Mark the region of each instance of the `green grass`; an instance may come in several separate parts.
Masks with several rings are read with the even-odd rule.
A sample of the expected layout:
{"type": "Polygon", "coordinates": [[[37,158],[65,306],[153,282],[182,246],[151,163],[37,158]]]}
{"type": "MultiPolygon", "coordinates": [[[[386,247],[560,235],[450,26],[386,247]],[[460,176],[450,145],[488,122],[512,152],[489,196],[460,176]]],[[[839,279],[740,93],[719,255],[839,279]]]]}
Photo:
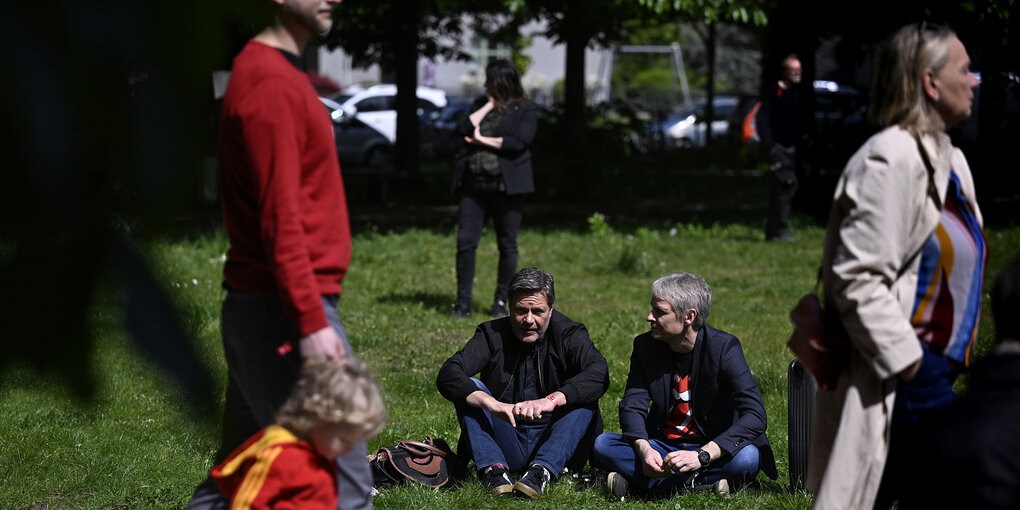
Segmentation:
{"type": "MultiPolygon", "coordinates": [[[[650,283],[654,278],[679,269],[703,275],[713,288],[714,305],[708,322],[739,337],[761,388],[769,419],[768,434],[779,462],[780,479],[774,482],[760,476],[761,484],[728,497],[700,493],[651,503],[647,507],[673,510],[701,508],[807,508],[810,497],[788,490],[786,456],[786,367],[791,358],[784,345],[790,329],[786,314],[801,294],[811,289],[821,254],[822,228],[797,223],[795,244],[762,243],[759,229],[739,223],[703,226],[666,222],[623,230],[594,218],[588,230],[566,230],[530,224],[520,235],[520,266],[539,266],[556,276],[558,310],[585,323],[610,366],[611,386],[601,403],[607,430],[619,430],[616,408],[622,394],[632,337],[646,330],[650,283]]],[[[92,402],[79,402],[59,378],[16,363],[0,377],[0,509],[181,508],[210,467],[218,439],[218,418],[195,416],[177,384],[140,356],[124,332],[117,287],[111,282],[98,289],[90,318],[97,343],[88,364],[98,387],[92,402]]],[[[391,420],[369,448],[432,434],[454,443],[459,433],[451,405],[436,392],[434,380],[438,366],[470,337],[478,321],[448,318],[455,288],[453,228],[438,230],[413,229],[399,233],[362,232],[355,237],[352,269],[345,281],[340,310],[356,352],[380,377],[391,420]]],[[[221,270],[227,242],[220,230],[183,239],[161,240],[148,247],[154,270],[178,305],[200,360],[217,380],[216,399],[221,402],[225,373],[218,330],[221,270]]],[[[599,491],[585,490],[564,479],[541,501],[495,500],[472,482],[447,492],[414,487],[387,489],[374,503],[379,509],[436,508],[638,508],[643,502],[612,503],[599,491]]],[[[479,248],[474,308],[478,320],[483,320],[495,283],[496,247],[490,231],[479,248]]],[[[1020,247],[1020,227],[990,227],[988,282],[1020,247]]],[[[980,333],[979,352],[987,348],[994,334],[987,309],[980,333]]]]}

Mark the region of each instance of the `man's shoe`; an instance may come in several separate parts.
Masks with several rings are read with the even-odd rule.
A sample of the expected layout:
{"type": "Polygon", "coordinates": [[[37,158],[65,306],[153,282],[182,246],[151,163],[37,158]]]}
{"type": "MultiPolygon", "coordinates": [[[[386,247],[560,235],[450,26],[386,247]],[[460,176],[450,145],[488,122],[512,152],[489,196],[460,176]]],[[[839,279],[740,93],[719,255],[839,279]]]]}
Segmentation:
{"type": "Polygon", "coordinates": [[[490,311],[491,315],[494,317],[502,317],[508,315],[506,304],[503,300],[495,300],[490,311]]]}
{"type": "Polygon", "coordinates": [[[496,495],[508,494],[513,490],[514,486],[506,469],[497,465],[493,465],[484,470],[480,475],[483,484],[491,494],[496,495]]]}
{"type": "Polygon", "coordinates": [[[607,475],[606,482],[606,487],[611,497],[621,502],[626,496],[628,487],[628,482],[619,472],[611,472],[607,475]]]}
{"type": "Polygon", "coordinates": [[[450,316],[453,318],[466,318],[471,317],[471,313],[470,304],[466,303],[457,302],[453,306],[450,316]]]}
{"type": "Polygon", "coordinates": [[[721,494],[729,494],[730,492],[728,481],[724,478],[717,481],[714,485],[714,492],[721,494]]]}
{"type": "Polygon", "coordinates": [[[537,499],[541,498],[551,478],[549,471],[544,467],[538,464],[533,464],[526,473],[513,487],[515,492],[533,499],[537,499]]]}
{"type": "Polygon", "coordinates": [[[725,478],[722,478],[717,481],[712,483],[695,485],[691,490],[697,492],[712,492],[720,494],[729,494],[730,490],[728,482],[725,478]]]}

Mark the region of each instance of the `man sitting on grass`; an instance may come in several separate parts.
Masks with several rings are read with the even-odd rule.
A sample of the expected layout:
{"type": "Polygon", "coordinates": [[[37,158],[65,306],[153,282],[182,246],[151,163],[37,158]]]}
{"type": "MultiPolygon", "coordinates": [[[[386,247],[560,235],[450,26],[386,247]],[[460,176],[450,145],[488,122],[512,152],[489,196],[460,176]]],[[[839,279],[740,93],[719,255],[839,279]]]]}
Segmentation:
{"type": "MultiPolygon", "coordinates": [[[[335,459],[347,453],[355,443],[368,440],[381,430],[386,420],[386,414],[378,387],[361,363],[352,360],[341,364],[322,358],[305,360],[300,377],[275,418],[275,423],[261,430],[236,449],[221,463],[213,468],[211,477],[225,499],[229,499],[231,508],[268,509],[336,510],[338,506],[335,459]]],[[[225,502],[217,508],[227,508],[225,502]]]]}
{"type": "Polygon", "coordinates": [[[711,490],[726,492],[752,480],[761,469],[772,479],[777,477],[774,457],[765,434],[766,414],[756,381],[750,371],[737,338],[705,324],[711,308],[711,289],[701,276],[680,272],[658,278],[652,285],[651,311],[646,319],[650,324],[650,331],[635,338],[626,388],[619,407],[622,434],[604,433],[597,438],[592,456],[592,466],[608,471],[607,486],[613,497],[621,499],[629,493],[656,496],[670,496],[682,490],[711,490]]]}
{"type": "Polygon", "coordinates": [[[577,470],[586,464],[594,438],[603,430],[598,400],[608,388],[609,378],[606,360],[592,342],[585,327],[553,309],[555,298],[553,276],[535,268],[525,268],[511,279],[508,294],[511,315],[480,324],[467,344],[444,363],[438,374],[437,385],[441,394],[454,403],[461,429],[458,453],[465,458],[472,458],[482,482],[491,493],[498,495],[513,493],[536,499],[543,495],[549,482],[556,479],[565,466],[577,470]],[[525,472],[515,484],[509,474],[525,472]]]}

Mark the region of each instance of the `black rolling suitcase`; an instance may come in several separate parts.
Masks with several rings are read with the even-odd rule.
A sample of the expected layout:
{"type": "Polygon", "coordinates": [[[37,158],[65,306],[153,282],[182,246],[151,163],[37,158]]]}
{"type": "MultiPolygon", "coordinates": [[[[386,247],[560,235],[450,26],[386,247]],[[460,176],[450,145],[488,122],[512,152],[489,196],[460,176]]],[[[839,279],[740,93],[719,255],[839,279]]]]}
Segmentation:
{"type": "Polygon", "coordinates": [[[814,378],[801,363],[797,358],[790,363],[788,370],[788,449],[790,486],[792,490],[802,490],[806,479],[813,411],[818,385],[814,378]]]}

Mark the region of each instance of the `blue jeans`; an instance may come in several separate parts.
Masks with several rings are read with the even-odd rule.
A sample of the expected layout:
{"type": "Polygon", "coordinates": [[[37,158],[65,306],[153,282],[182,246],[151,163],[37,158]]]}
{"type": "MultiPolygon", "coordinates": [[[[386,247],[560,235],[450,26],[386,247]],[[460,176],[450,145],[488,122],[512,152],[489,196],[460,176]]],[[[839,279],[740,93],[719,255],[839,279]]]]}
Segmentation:
{"type": "MultiPolygon", "coordinates": [[[[295,325],[286,315],[278,298],[230,291],[221,310],[221,331],[228,370],[228,382],[225,400],[221,448],[216,458],[217,464],[249,437],[272,422],[277,409],[286,398],[299,375],[302,361],[297,344],[283,357],[276,351],[285,341],[297,339],[300,335],[295,325]]],[[[340,493],[339,510],[371,510],[372,475],[367,460],[367,446],[364,441],[354,444],[350,453],[337,458],[337,480],[340,493]]],[[[198,487],[188,505],[187,510],[216,510],[230,506],[208,476],[198,487]]],[[[337,312],[338,296],[322,296],[322,304],[328,322],[342,339],[347,355],[353,359],[354,355],[337,312]]]]}
{"type": "MultiPolygon", "coordinates": [[[[510,472],[522,472],[533,464],[539,464],[548,469],[555,480],[566,465],[576,470],[584,465],[590,453],[592,444],[599,431],[595,429],[594,413],[596,408],[595,404],[580,407],[568,405],[555,408],[550,423],[531,425],[519,422],[516,429],[506,422],[494,416],[486,410],[463,403],[455,406],[463,437],[460,442],[462,451],[466,446],[469,451],[458,452],[463,456],[470,455],[478,470],[494,464],[503,464],[510,472]]],[[[491,395],[485,385],[479,380],[471,378],[479,389],[491,395]]]]}
{"type": "MultiPolygon", "coordinates": [[[[715,460],[707,467],[696,472],[680,473],[661,478],[649,478],[642,473],[643,460],[637,458],[633,445],[623,440],[620,433],[603,433],[596,439],[592,455],[592,465],[603,470],[619,472],[639,492],[646,492],[656,496],[668,496],[674,494],[687,487],[710,484],[724,478],[735,490],[753,479],[759,471],[759,450],[753,445],[749,444],[741,449],[732,457],[725,457],[715,460]]],[[[650,445],[664,457],[670,452],[680,450],[697,450],[701,445],[654,439],[649,439],[650,445]]]]}

